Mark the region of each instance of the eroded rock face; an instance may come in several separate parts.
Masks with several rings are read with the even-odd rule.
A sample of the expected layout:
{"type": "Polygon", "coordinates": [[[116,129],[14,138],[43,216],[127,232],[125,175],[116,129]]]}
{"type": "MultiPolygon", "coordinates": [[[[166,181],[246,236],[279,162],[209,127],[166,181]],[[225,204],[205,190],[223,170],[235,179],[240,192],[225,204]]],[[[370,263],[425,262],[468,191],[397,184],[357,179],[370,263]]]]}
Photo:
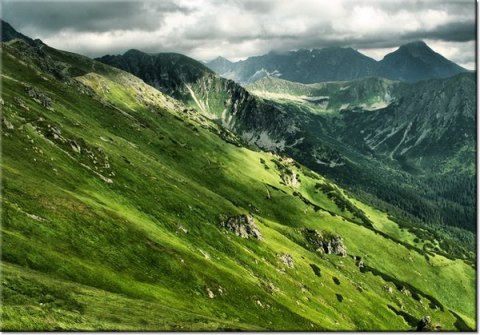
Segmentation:
{"type": "Polygon", "coordinates": [[[339,236],[326,231],[321,232],[317,230],[305,229],[304,234],[308,243],[314,247],[317,252],[321,253],[330,254],[334,254],[339,255],[343,257],[347,256],[346,246],[343,243],[343,239],[339,236]]]}
{"type": "Polygon", "coordinates": [[[260,231],[256,225],[253,216],[248,214],[242,214],[235,216],[231,217],[221,222],[221,226],[235,233],[235,235],[239,236],[243,238],[254,238],[260,240],[264,239],[260,231]]]}

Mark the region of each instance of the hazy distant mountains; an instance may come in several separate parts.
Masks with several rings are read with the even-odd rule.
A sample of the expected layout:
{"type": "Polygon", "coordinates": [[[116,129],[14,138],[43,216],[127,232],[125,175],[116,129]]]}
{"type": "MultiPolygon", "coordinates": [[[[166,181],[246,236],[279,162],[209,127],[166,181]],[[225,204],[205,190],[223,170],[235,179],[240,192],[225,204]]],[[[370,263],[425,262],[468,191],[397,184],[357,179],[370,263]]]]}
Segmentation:
{"type": "Polygon", "coordinates": [[[262,56],[251,57],[245,60],[233,63],[221,57],[205,64],[219,74],[242,84],[248,84],[267,76],[271,76],[302,83],[312,83],[328,81],[339,81],[352,80],[375,76],[395,80],[414,82],[421,80],[439,78],[445,78],[468,71],[430,49],[424,42],[419,41],[403,45],[397,50],[387,55],[380,62],[370,58],[351,48],[334,47],[308,50],[304,49],[282,53],[271,52],[262,56]]]}

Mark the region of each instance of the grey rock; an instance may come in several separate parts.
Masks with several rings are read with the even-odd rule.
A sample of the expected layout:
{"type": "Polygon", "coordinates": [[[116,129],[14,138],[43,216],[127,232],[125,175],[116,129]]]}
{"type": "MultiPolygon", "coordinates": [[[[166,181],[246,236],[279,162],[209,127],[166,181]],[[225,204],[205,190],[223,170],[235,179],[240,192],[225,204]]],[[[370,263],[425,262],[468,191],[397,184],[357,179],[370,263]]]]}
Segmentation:
{"type": "Polygon", "coordinates": [[[5,126],[8,130],[13,130],[14,128],[13,124],[5,118],[3,118],[3,122],[5,126]]]}
{"type": "Polygon", "coordinates": [[[422,330],[426,330],[431,328],[431,317],[429,316],[424,316],[419,322],[417,326],[417,330],[421,331],[422,330]]]}
{"type": "Polygon", "coordinates": [[[235,235],[239,236],[243,238],[254,238],[260,240],[264,239],[260,231],[256,225],[253,216],[246,214],[242,214],[235,216],[231,217],[221,222],[221,226],[235,233],[235,235]]]}
{"type": "Polygon", "coordinates": [[[361,256],[355,256],[355,263],[356,265],[359,269],[363,269],[364,267],[364,263],[361,256]]]}
{"type": "Polygon", "coordinates": [[[43,93],[39,91],[39,90],[28,85],[25,85],[24,88],[26,93],[31,97],[38,103],[47,109],[52,110],[52,100],[43,93]]]}
{"type": "Polygon", "coordinates": [[[392,287],[388,286],[389,285],[384,285],[383,288],[385,291],[391,294],[393,294],[393,291],[392,287]]]}
{"type": "Polygon", "coordinates": [[[305,229],[304,234],[308,243],[315,248],[316,251],[321,254],[335,254],[343,257],[347,256],[347,251],[345,246],[343,243],[343,238],[337,235],[333,235],[332,233],[325,231],[320,232],[317,230],[305,229]]]}
{"type": "Polygon", "coordinates": [[[70,140],[70,144],[72,149],[73,150],[78,153],[81,153],[81,148],[74,140],[70,140]]]}
{"type": "Polygon", "coordinates": [[[293,257],[289,254],[280,254],[279,259],[289,268],[293,268],[294,266],[294,262],[293,257]]]}
{"type": "Polygon", "coordinates": [[[14,102],[19,106],[25,109],[29,110],[28,106],[26,106],[25,102],[22,98],[18,97],[14,97],[14,102]]]}

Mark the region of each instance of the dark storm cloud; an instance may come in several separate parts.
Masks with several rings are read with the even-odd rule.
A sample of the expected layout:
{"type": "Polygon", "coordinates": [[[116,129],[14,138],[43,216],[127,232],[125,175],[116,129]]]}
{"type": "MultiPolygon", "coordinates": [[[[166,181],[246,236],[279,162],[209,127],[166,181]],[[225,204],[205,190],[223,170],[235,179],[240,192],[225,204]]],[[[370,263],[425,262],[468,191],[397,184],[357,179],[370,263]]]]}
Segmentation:
{"type": "Polygon", "coordinates": [[[28,28],[30,31],[34,30],[38,33],[45,33],[50,34],[65,29],[82,32],[103,32],[117,29],[126,30],[137,29],[151,31],[157,29],[162,23],[164,16],[173,12],[187,10],[172,2],[150,2],[142,3],[138,2],[114,1],[94,2],[90,1],[80,2],[23,2],[3,1],[2,17],[15,26],[28,28]]]}
{"type": "Polygon", "coordinates": [[[475,34],[476,34],[474,21],[466,21],[464,22],[455,22],[450,24],[442,25],[433,30],[429,31],[423,31],[410,33],[405,35],[404,37],[410,39],[436,39],[445,41],[462,42],[470,41],[475,40],[475,34]]]}
{"type": "Polygon", "coordinates": [[[41,39],[55,47],[69,50],[91,56],[99,56],[109,53],[120,53],[131,48],[135,48],[149,52],[176,51],[197,58],[206,60],[221,55],[235,59],[265,53],[271,50],[282,51],[303,48],[318,48],[332,46],[348,46],[364,50],[377,50],[396,47],[414,40],[429,40],[449,52],[448,44],[458,51],[449,53],[466,63],[474,62],[474,52],[470,50],[475,39],[475,1],[413,0],[193,0],[96,1],[92,0],[82,1],[31,2],[3,0],[2,17],[22,33],[41,39]]]}

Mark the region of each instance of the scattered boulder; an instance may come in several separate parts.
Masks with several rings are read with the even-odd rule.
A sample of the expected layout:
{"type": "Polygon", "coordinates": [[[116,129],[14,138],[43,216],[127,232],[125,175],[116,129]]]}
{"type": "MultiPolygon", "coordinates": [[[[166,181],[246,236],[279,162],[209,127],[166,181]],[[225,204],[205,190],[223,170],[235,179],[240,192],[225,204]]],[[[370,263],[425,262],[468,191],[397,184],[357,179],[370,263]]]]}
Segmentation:
{"type": "Polygon", "coordinates": [[[25,102],[22,98],[16,97],[14,97],[14,102],[19,106],[27,110],[29,110],[28,106],[26,106],[25,102]]]}
{"type": "Polygon", "coordinates": [[[418,322],[417,329],[415,330],[419,331],[430,330],[432,329],[432,325],[431,318],[430,316],[425,316],[418,322]]]}
{"type": "Polygon", "coordinates": [[[63,143],[67,142],[67,139],[64,138],[60,129],[54,126],[47,124],[47,128],[46,133],[45,135],[49,138],[54,138],[52,139],[57,140],[63,143]]]}
{"type": "Polygon", "coordinates": [[[280,254],[279,259],[289,268],[293,268],[294,266],[294,262],[293,257],[289,254],[280,254]]]}
{"type": "Polygon", "coordinates": [[[202,254],[205,259],[210,260],[211,258],[209,254],[201,249],[198,249],[201,254],[202,254]]]}
{"type": "Polygon", "coordinates": [[[388,286],[389,285],[385,285],[384,284],[383,289],[390,294],[393,294],[393,290],[392,287],[388,286]]]}
{"type": "Polygon", "coordinates": [[[10,122],[5,118],[3,118],[3,122],[5,126],[8,130],[13,130],[14,128],[13,124],[10,122]]]}
{"type": "Polygon", "coordinates": [[[207,293],[209,298],[212,299],[216,296],[215,295],[212,290],[209,289],[211,288],[207,288],[207,293]]]}
{"type": "Polygon", "coordinates": [[[188,233],[188,231],[183,225],[179,224],[177,227],[177,234],[180,230],[181,231],[186,234],[188,233]]]}
{"type": "Polygon", "coordinates": [[[355,256],[355,262],[356,266],[360,269],[363,269],[364,267],[364,263],[361,256],[355,256]]]}
{"type": "Polygon", "coordinates": [[[271,293],[278,292],[281,290],[272,283],[270,281],[266,286],[267,290],[271,293]]]}
{"type": "Polygon", "coordinates": [[[81,153],[81,148],[74,140],[70,140],[70,145],[73,151],[78,152],[76,153],[81,153]]]}
{"type": "Polygon", "coordinates": [[[332,233],[325,231],[320,232],[317,230],[305,229],[304,234],[307,241],[316,251],[322,254],[334,254],[339,255],[343,257],[347,256],[346,246],[343,243],[343,238],[337,235],[333,235],[332,233]]]}
{"type": "Polygon", "coordinates": [[[295,172],[292,170],[288,168],[286,169],[285,169],[284,173],[281,174],[281,178],[285,185],[292,186],[290,187],[297,188],[300,184],[300,183],[295,172]]]}
{"type": "Polygon", "coordinates": [[[35,101],[47,109],[52,110],[53,110],[52,106],[52,102],[51,99],[37,89],[32,87],[28,85],[25,85],[24,88],[26,93],[35,101]]]}
{"type": "Polygon", "coordinates": [[[406,287],[402,287],[400,291],[401,291],[401,293],[409,297],[413,295],[412,294],[406,287]]]}
{"type": "Polygon", "coordinates": [[[248,214],[243,214],[235,216],[231,217],[221,222],[221,226],[235,233],[235,235],[239,236],[243,238],[252,238],[260,240],[264,239],[260,231],[256,225],[253,216],[248,214]]]}

